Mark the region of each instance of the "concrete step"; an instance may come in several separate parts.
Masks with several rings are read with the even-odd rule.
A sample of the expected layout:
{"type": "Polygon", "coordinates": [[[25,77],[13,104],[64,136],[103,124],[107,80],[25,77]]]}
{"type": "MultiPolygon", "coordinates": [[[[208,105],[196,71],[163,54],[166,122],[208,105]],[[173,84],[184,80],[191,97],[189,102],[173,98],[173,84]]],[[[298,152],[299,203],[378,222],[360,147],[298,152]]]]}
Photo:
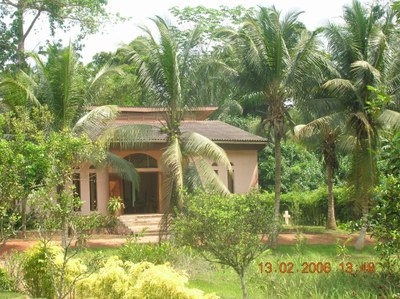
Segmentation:
{"type": "Polygon", "coordinates": [[[163,214],[134,214],[130,215],[122,215],[118,217],[121,224],[130,232],[136,233],[140,233],[144,231],[144,236],[158,235],[160,231],[163,214]]]}

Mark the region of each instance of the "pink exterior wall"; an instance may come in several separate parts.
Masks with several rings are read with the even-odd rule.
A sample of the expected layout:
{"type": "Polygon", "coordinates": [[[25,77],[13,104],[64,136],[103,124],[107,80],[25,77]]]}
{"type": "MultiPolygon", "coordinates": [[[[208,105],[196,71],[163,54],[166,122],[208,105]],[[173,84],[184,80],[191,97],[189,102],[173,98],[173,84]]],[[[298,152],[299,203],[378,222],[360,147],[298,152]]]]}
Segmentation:
{"type": "MultiPolygon", "coordinates": [[[[257,150],[225,150],[233,166],[234,172],[234,193],[242,194],[248,192],[253,188],[258,188],[258,173],[257,150]]],[[[89,177],[89,172],[96,172],[97,182],[97,200],[98,212],[103,213],[108,213],[106,208],[109,195],[109,169],[89,169],[90,165],[88,164],[83,164],[80,169],[80,177],[81,197],[84,202],[81,210],[84,215],[90,213],[90,200],[89,177]]],[[[162,153],[162,150],[157,149],[153,150],[139,151],[114,151],[114,153],[121,157],[136,153],[143,153],[151,156],[157,160],[158,166],[158,170],[160,173],[159,179],[160,183],[159,198],[161,198],[161,186],[162,176],[160,166],[160,161],[162,153]]],[[[218,170],[218,174],[225,185],[228,186],[228,174],[225,167],[219,165],[214,167],[215,170],[218,170]]],[[[138,170],[140,171],[146,171],[146,169],[138,170]]]]}

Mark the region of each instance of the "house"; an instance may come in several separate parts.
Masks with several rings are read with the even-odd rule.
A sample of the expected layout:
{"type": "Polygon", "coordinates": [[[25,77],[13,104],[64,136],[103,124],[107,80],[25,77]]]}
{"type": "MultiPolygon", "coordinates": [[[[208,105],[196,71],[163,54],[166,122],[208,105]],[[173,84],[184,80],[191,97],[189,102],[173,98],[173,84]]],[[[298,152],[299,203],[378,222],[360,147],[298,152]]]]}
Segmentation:
{"type": "MultiPolygon", "coordinates": [[[[140,187],[136,195],[136,199],[134,205],[132,197],[132,182],[121,179],[117,174],[113,173],[111,168],[105,169],[97,169],[89,164],[82,165],[74,178],[76,190],[84,202],[82,208],[82,214],[97,210],[101,213],[107,213],[107,202],[109,197],[116,196],[123,198],[125,206],[124,214],[135,214],[158,213],[162,212],[162,182],[163,174],[161,168],[161,156],[166,145],[167,137],[160,129],[164,118],[165,109],[161,108],[135,107],[119,107],[121,113],[112,125],[119,126],[130,124],[144,124],[151,125],[152,129],[147,141],[152,144],[151,148],[122,150],[111,149],[111,152],[133,163],[140,176],[140,187]]],[[[199,107],[185,112],[181,127],[182,132],[193,131],[205,136],[212,140],[226,151],[233,168],[233,173],[229,173],[226,168],[215,163],[212,164],[214,170],[231,192],[242,194],[258,187],[258,169],[257,152],[267,144],[265,139],[220,121],[214,120],[205,120],[218,108],[214,107],[199,107]]]]}

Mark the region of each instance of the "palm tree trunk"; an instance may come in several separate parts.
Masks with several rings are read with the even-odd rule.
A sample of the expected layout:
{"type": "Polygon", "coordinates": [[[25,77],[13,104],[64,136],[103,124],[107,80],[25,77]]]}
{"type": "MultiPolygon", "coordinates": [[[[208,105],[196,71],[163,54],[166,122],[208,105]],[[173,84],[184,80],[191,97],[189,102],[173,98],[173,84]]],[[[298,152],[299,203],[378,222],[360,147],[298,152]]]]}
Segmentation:
{"type": "Polygon", "coordinates": [[[280,206],[281,184],[281,142],[283,127],[283,120],[278,119],[274,123],[274,139],[275,145],[274,143],[275,166],[275,184],[274,189],[275,193],[274,198],[274,216],[272,228],[271,233],[269,239],[269,243],[272,248],[276,248],[278,244],[277,240],[278,238],[278,231],[280,216],[280,206]]]}
{"type": "Polygon", "coordinates": [[[327,229],[329,229],[336,230],[335,209],[334,201],[333,184],[333,169],[331,165],[327,164],[327,172],[328,202],[328,208],[327,225],[327,229]]]}
{"type": "Polygon", "coordinates": [[[363,250],[365,245],[366,234],[367,230],[368,210],[368,202],[369,202],[367,198],[364,198],[362,204],[362,223],[360,233],[358,238],[355,244],[355,249],[358,250],[363,250]]]}

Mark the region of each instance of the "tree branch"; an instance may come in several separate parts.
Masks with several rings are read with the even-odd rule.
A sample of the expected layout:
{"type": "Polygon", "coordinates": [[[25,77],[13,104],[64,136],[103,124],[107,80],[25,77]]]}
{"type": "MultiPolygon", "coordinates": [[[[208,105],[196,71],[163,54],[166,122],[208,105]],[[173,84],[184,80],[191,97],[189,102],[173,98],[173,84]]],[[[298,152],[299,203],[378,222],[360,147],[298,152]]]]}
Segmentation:
{"type": "Polygon", "coordinates": [[[37,14],[32,21],[29,27],[26,32],[25,32],[23,36],[23,40],[25,40],[27,36],[28,36],[34,25],[40,16],[42,11],[43,10],[39,9],[37,14]]]}

